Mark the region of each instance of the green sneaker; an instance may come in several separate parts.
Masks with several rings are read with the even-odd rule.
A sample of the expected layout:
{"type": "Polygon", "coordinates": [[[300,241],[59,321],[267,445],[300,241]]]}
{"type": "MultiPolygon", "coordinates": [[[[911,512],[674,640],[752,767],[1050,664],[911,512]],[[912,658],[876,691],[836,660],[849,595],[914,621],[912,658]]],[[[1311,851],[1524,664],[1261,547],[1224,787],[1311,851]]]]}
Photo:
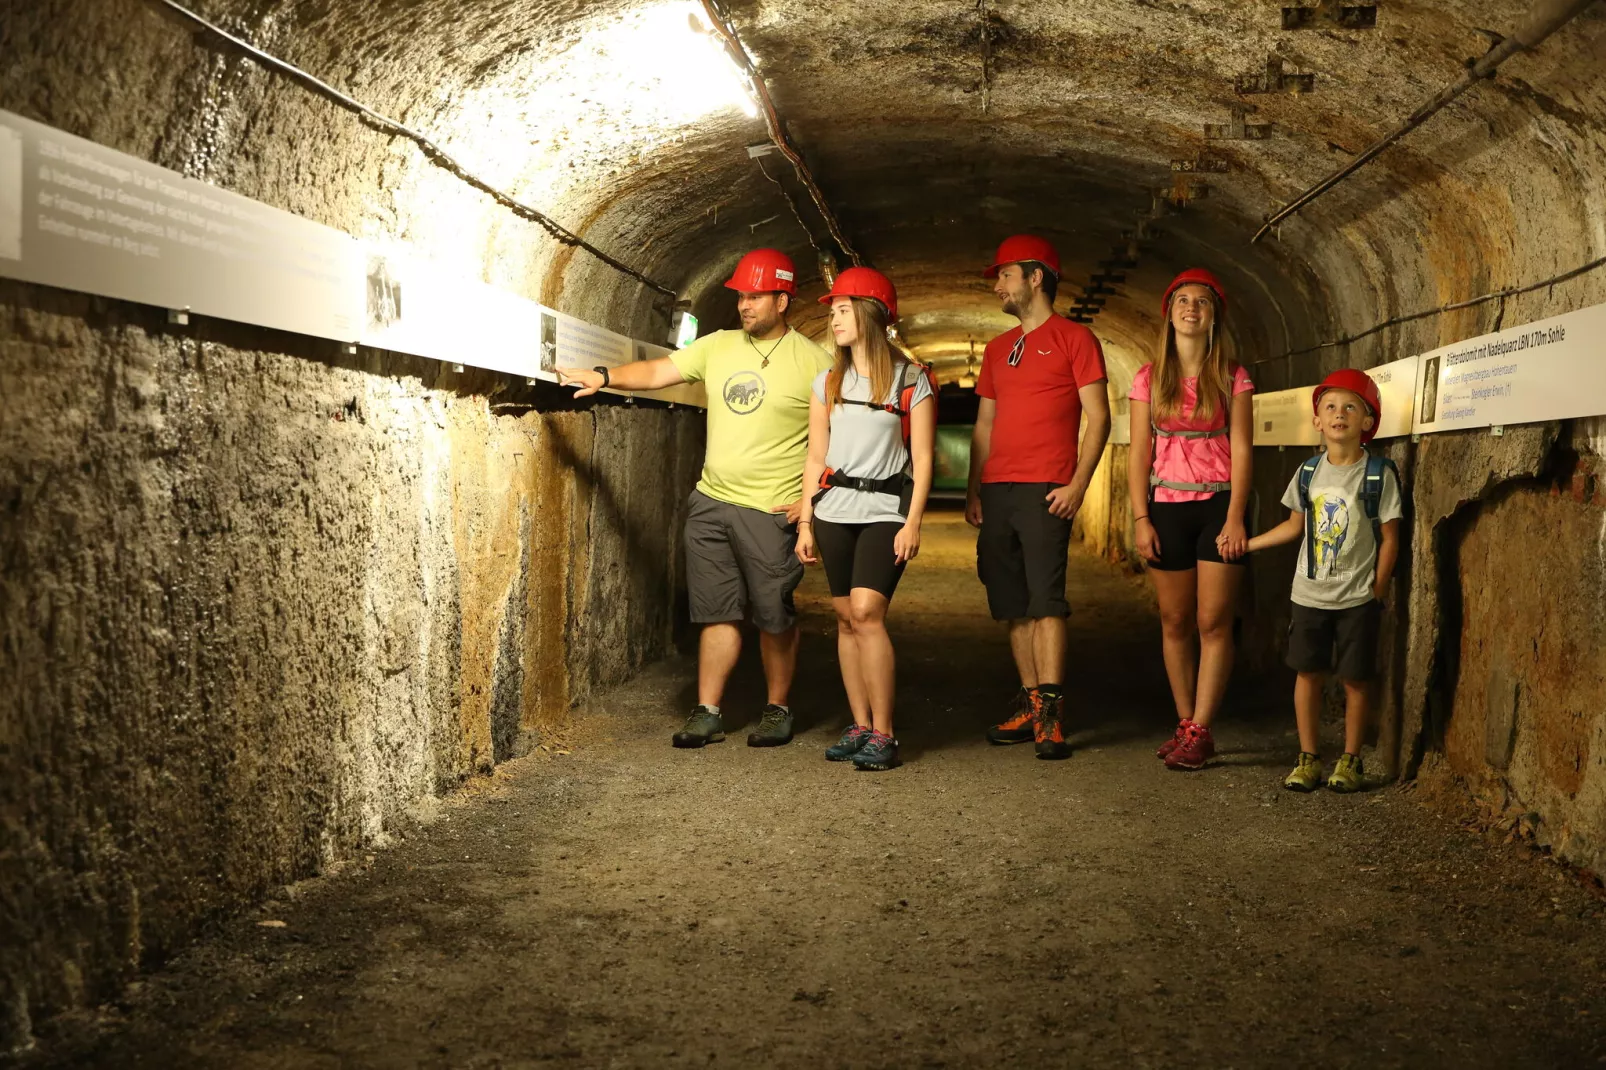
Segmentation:
{"type": "Polygon", "coordinates": [[[720,742],[725,739],[722,721],[718,713],[703,705],[697,705],[692,711],[682,729],[671,738],[673,746],[679,748],[700,748],[707,744],[720,742]]]}
{"type": "Polygon", "coordinates": [[[1340,793],[1350,793],[1363,790],[1365,786],[1363,763],[1360,757],[1346,753],[1338,761],[1327,782],[1328,789],[1340,793]]]}
{"type": "Polygon", "coordinates": [[[768,704],[762,710],[760,723],[756,731],[749,734],[747,742],[750,747],[769,747],[785,745],[791,741],[793,733],[793,718],[790,711],[774,704],[768,704]]]}
{"type": "Polygon", "coordinates": [[[1317,755],[1301,752],[1294,770],[1285,778],[1283,785],[1286,789],[1307,793],[1316,790],[1322,784],[1322,763],[1317,755]]]}

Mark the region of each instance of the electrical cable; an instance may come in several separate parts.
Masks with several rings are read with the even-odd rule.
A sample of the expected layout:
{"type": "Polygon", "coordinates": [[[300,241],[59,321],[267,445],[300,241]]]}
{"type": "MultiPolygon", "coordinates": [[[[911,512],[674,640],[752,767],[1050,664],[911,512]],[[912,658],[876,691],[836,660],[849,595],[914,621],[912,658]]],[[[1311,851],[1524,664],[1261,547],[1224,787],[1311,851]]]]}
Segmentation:
{"type": "Polygon", "coordinates": [[[1462,301],[1391,318],[1354,335],[1328,341],[1301,349],[1288,351],[1279,356],[1248,362],[1252,365],[1265,364],[1329,348],[1347,346],[1388,328],[1432,316],[1476,306],[1491,301],[1500,300],[1556,285],[1606,265],[1606,257],[1601,257],[1540,282],[1500,290],[1462,301]]]}
{"type": "Polygon", "coordinates": [[[768,172],[763,163],[762,158],[754,158],[759,169],[769,181],[775,185],[806,236],[812,248],[819,254],[824,254],[825,250],[820,245],[802,217],[795,200],[779,180],[768,172]]]}
{"type": "Polygon", "coordinates": [[[703,6],[714,27],[724,40],[728,51],[748,77],[759,102],[771,140],[791,164],[823,219],[833,239],[856,266],[864,266],[865,261],[848,240],[838,221],[827,205],[808,167],[786,133],[766,84],[727,18],[714,0],[702,0],[703,6]]]}
{"type": "Polygon", "coordinates": [[[562,244],[584,250],[611,268],[672,299],[679,298],[677,292],[613,257],[566,228],[541,211],[524,203],[475,174],[426,136],[351,97],[309,73],[260,49],[173,0],[150,0],[183,19],[223,40],[260,65],[287,77],[354,113],[385,131],[412,141],[430,161],[493,199],[519,216],[537,224],[562,244]]]}

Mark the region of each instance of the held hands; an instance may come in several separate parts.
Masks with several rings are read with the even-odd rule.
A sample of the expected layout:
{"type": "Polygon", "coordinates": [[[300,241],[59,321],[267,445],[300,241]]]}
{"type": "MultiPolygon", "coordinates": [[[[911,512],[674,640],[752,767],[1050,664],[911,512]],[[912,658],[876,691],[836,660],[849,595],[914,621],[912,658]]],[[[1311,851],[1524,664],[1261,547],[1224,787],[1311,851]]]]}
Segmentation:
{"type": "Polygon", "coordinates": [[[1135,531],[1136,547],[1140,555],[1146,560],[1153,562],[1159,562],[1161,555],[1161,543],[1155,528],[1146,516],[1135,521],[1135,531]]]}
{"type": "Polygon", "coordinates": [[[1249,542],[1243,521],[1228,517],[1216,541],[1217,550],[1225,561],[1237,561],[1249,551],[1249,542]]]}
{"type": "Polygon", "coordinates": [[[919,524],[906,523],[895,536],[894,543],[895,561],[900,564],[905,563],[916,557],[919,551],[921,535],[919,524]]]}
{"type": "Polygon", "coordinates": [[[1072,519],[1079,510],[1085,494],[1085,490],[1076,488],[1073,484],[1053,488],[1045,498],[1050,514],[1061,519],[1072,519]]]}
{"type": "Polygon", "coordinates": [[[597,393],[605,383],[601,373],[587,369],[560,367],[556,369],[561,385],[578,387],[574,396],[578,398],[586,397],[597,393]]]}

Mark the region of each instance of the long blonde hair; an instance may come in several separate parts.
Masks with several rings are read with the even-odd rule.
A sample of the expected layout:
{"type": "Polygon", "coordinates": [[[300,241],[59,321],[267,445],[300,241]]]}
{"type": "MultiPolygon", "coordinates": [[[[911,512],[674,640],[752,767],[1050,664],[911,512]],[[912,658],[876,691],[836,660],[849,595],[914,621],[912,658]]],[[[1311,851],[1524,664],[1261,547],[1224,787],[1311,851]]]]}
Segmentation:
{"type": "MultiPolygon", "coordinates": [[[[895,356],[887,338],[888,314],[881,302],[869,298],[851,297],[859,338],[865,343],[870,373],[870,402],[875,405],[892,403],[900,364],[908,362],[900,355],[895,356]]],[[[848,346],[838,346],[836,359],[828,374],[825,386],[825,395],[828,408],[840,405],[842,398],[842,386],[846,372],[852,365],[852,349],[848,346]]]]}
{"type": "Polygon", "coordinates": [[[1195,407],[1192,413],[1182,414],[1182,369],[1176,346],[1176,339],[1169,303],[1166,310],[1150,380],[1151,420],[1156,425],[1181,416],[1205,423],[1213,422],[1218,412],[1230,411],[1232,385],[1237,366],[1225,326],[1225,312],[1218,297],[1212,292],[1211,299],[1214,314],[1210,331],[1209,349],[1199,369],[1195,407]]]}

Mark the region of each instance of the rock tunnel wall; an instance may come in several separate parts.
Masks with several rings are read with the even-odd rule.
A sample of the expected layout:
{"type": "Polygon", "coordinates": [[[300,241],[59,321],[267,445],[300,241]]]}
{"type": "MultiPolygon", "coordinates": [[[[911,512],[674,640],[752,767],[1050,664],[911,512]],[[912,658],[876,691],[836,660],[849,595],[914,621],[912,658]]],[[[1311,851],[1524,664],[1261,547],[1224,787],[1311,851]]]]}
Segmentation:
{"type": "Polygon", "coordinates": [[[169,334],[154,311],[18,284],[0,283],[0,452],[8,460],[0,479],[0,679],[1,929],[7,934],[3,993],[14,1030],[36,1011],[74,1005],[176,946],[201,922],[383,841],[418,801],[563,733],[570,704],[596,686],[618,681],[670,646],[680,567],[676,532],[701,450],[698,414],[622,406],[496,415],[483,397],[436,387],[430,370],[329,365],[297,338],[211,323],[169,334]]]}

